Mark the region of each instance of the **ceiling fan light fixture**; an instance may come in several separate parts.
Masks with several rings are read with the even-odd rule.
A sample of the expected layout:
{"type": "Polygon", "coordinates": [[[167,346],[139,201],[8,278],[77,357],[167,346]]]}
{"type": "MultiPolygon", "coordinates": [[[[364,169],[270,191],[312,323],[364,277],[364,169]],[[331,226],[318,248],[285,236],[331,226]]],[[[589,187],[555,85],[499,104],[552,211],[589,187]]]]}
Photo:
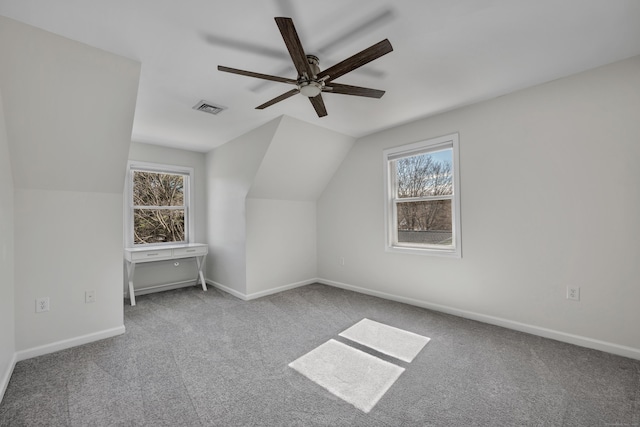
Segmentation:
{"type": "Polygon", "coordinates": [[[298,84],[298,88],[301,94],[307,97],[311,98],[316,96],[320,94],[323,86],[322,83],[314,81],[310,81],[306,82],[302,82],[298,84]]]}

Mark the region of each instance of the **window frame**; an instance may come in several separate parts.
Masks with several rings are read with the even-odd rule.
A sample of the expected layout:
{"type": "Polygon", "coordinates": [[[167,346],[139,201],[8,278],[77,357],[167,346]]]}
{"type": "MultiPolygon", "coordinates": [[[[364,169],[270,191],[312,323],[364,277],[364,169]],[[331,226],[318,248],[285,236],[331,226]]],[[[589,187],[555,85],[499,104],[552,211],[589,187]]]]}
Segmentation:
{"type": "Polygon", "coordinates": [[[136,161],[129,161],[127,168],[127,175],[125,197],[125,244],[127,248],[147,248],[186,244],[192,243],[194,234],[194,198],[193,187],[194,169],[191,167],[161,164],[136,161]],[[184,217],[185,221],[185,240],[178,242],[169,242],[138,244],[134,243],[134,217],[133,190],[133,179],[134,171],[184,175],[183,186],[184,190],[183,197],[185,213],[184,217]]]}
{"type": "Polygon", "coordinates": [[[383,150],[384,189],[385,203],[384,213],[385,231],[385,251],[389,252],[439,256],[458,258],[462,257],[461,221],[460,208],[460,179],[459,156],[459,133],[447,135],[390,148],[383,150]],[[396,196],[397,192],[397,178],[394,165],[394,161],[402,158],[439,151],[445,149],[452,149],[452,165],[453,195],[447,196],[404,198],[402,202],[451,199],[452,205],[452,247],[447,246],[405,243],[398,242],[397,210],[396,196]]]}

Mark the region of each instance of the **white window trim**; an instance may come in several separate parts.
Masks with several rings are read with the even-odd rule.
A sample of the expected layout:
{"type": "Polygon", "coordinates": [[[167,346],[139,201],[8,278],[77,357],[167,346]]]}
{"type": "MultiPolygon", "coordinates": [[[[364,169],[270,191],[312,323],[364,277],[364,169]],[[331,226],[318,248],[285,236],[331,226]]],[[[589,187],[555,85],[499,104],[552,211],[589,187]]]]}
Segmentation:
{"type": "Polygon", "coordinates": [[[125,200],[124,204],[125,210],[124,220],[125,224],[125,248],[142,247],[158,247],[193,242],[194,230],[195,226],[194,219],[194,169],[190,167],[170,165],[135,161],[129,161],[127,168],[127,177],[125,185],[125,200]],[[185,218],[187,222],[187,226],[185,229],[185,242],[171,242],[144,244],[134,244],[133,237],[134,218],[133,193],[133,170],[138,170],[161,173],[188,175],[189,178],[185,184],[184,188],[185,218]]]}
{"type": "Polygon", "coordinates": [[[459,135],[456,133],[383,150],[384,190],[385,251],[390,252],[449,257],[462,258],[460,203],[459,135]],[[453,174],[453,185],[454,193],[452,199],[454,205],[452,211],[452,240],[455,244],[453,248],[422,247],[397,244],[397,221],[396,217],[393,190],[395,186],[395,174],[391,172],[392,165],[391,160],[426,151],[436,151],[440,148],[452,148],[453,174]]]}

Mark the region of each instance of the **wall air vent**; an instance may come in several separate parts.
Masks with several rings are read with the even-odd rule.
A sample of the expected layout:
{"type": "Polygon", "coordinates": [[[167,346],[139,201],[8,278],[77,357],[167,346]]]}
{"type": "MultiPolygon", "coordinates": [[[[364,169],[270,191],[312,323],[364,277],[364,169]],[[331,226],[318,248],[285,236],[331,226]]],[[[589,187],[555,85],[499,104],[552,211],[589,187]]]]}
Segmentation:
{"type": "Polygon", "coordinates": [[[211,114],[216,115],[223,111],[227,109],[227,107],[222,106],[218,105],[202,100],[200,102],[193,107],[192,108],[196,110],[205,112],[211,114]]]}

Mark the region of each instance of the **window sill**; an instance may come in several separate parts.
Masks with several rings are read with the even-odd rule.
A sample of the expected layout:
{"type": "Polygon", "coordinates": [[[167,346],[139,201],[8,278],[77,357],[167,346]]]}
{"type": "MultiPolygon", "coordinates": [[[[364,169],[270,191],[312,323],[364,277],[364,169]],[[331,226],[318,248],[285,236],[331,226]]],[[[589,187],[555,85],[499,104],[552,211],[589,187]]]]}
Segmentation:
{"type": "Polygon", "coordinates": [[[186,247],[193,244],[188,242],[166,242],[162,243],[138,244],[127,247],[127,249],[137,249],[146,250],[174,248],[186,247]]]}
{"type": "Polygon", "coordinates": [[[385,246],[385,252],[394,253],[400,253],[416,255],[429,256],[435,256],[453,258],[462,259],[461,253],[459,249],[445,249],[423,248],[404,246],[385,246]]]}

